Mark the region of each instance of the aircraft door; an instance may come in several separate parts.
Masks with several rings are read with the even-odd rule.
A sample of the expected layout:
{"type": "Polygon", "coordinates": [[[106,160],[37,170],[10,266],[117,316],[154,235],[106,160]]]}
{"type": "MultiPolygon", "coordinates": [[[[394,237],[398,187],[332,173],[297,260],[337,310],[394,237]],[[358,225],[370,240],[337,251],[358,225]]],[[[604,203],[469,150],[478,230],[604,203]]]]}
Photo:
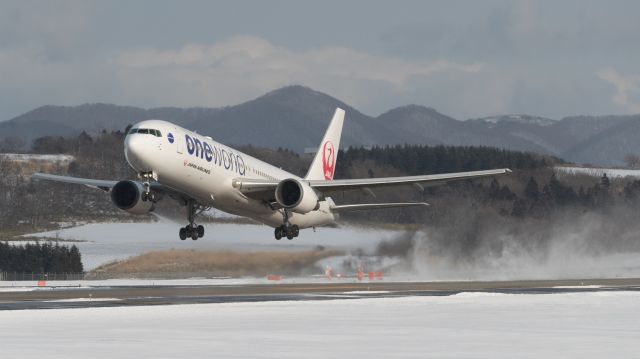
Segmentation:
{"type": "Polygon", "coordinates": [[[178,154],[183,154],[185,144],[184,143],[184,136],[181,130],[176,127],[174,127],[175,139],[176,145],[176,149],[178,154]]]}

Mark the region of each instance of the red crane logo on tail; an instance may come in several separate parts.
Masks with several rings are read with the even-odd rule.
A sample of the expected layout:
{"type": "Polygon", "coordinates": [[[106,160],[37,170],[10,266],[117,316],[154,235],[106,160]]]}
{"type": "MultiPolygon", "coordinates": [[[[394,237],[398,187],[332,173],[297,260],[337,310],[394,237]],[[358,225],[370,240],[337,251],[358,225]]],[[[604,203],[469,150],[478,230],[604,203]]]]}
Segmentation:
{"type": "Polygon", "coordinates": [[[330,141],[326,141],[323,146],[323,155],[322,160],[323,168],[323,172],[325,180],[332,180],[334,175],[335,167],[335,152],[333,143],[330,141]]]}

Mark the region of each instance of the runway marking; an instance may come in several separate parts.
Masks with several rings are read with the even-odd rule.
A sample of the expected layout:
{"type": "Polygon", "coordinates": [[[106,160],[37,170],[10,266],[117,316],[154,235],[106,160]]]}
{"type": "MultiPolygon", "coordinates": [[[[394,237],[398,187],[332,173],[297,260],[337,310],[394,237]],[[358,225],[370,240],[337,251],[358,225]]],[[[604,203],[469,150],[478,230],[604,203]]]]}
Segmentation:
{"type": "Polygon", "coordinates": [[[362,298],[381,298],[405,296],[447,296],[467,292],[477,293],[481,292],[511,294],[539,294],[584,292],[631,291],[640,291],[640,278],[624,278],[620,279],[555,280],[484,282],[395,282],[298,284],[292,283],[233,285],[127,286],[57,288],[50,290],[41,290],[22,292],[0,292],[0,310],[66,308],[112,306],[160,305],[199,303],[221,303],[242,302],[350,299],[356,300],[362,298]]]}

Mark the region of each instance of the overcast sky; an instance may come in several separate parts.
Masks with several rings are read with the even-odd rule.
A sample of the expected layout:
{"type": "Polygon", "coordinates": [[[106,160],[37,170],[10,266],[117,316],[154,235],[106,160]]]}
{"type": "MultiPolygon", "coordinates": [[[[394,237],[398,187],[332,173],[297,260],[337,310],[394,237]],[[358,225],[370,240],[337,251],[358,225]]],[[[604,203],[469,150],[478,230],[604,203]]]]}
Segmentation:
{"type": "Polygon", "coordinates": [[[288,84],[301,84],[337,97],[369,115],[376,115],[391,108],[412,103],[428,106],[459,119],[509,113],[525,113],[558,119],[566,115],[640,113],[640,1],[326,1],[76,1],[0,1],[0,120],[6,120],[44,104],[75,105],[90,102],[104,102],[145,107],[168,106],[220,106],[237,104],[288,84]]]}

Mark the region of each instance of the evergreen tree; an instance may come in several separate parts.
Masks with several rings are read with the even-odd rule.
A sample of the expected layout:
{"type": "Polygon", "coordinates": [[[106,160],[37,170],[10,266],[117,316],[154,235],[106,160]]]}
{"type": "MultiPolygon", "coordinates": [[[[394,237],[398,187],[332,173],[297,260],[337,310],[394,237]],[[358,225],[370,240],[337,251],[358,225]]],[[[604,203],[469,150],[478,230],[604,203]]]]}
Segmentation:
{"type": "Polygon", "coordinates": [[[525,192],[526,197],[534,201],[536,201],[539,199],[540,195],[539,187],[537,182],[532,175],[526,185],[525,192]]]}
{"type": "Polygon", "coordinates": [[[600,184],[601,189],[605,191],[609,191],[610,185],[610,181],[606,173],[603,173],[603,176],[601,177],[600,184]]]}
{"type": "Polygon", "coordinates": [[[526,203],[523,199],[517,198],[513,203],[513,205],[511,213],[512,216],[522,218],[526,213],[526,203]]]}

